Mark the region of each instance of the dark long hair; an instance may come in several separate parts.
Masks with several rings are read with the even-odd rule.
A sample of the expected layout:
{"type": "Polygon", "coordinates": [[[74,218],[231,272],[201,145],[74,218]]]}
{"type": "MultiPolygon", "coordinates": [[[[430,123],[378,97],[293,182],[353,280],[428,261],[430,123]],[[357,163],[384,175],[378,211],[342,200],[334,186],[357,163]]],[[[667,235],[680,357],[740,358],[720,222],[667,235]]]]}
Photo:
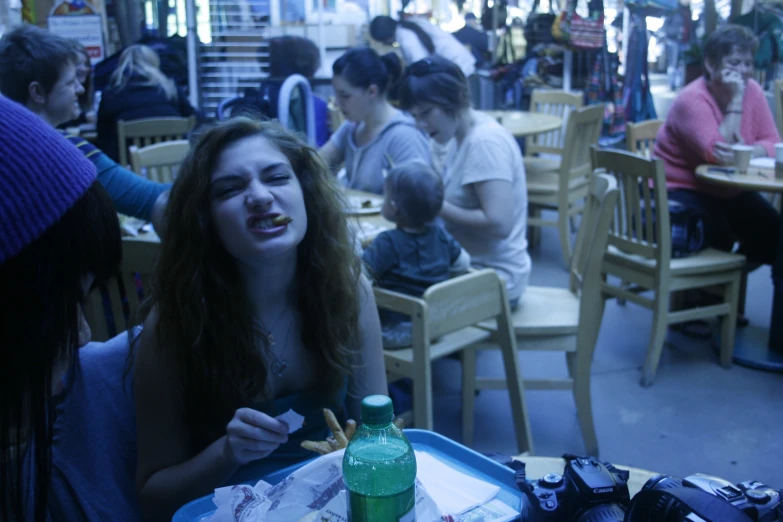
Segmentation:
{"type": "Polygon", "coordinates": [[[388,53],[380,57],[377,52],[370,48],[355,48],[347,51],[332,64],[333,75],[342,77],[352,86],[365,89],[372,85],[376,85],[380,94],[384,94],[396,85],[402,73],[402,65],[398,56],[394,53],[388,53]]]}
{"type": "Polygon", "coordinates": [[[248,295],[234,259],[220,242],[210,210],[209,185],[220,154],[230,145],[247,137],[262,136],[276,146],[289,160],[302,188],[308,223],[305,235],[297,250],[297,306],[308,327],[301,330],[301,340],[311,356],[319,360],[324,383],[335,393],[353,367],[355,350],[352,345],[358,330],[358,297],[359,260],[353,251],[346,224],[340,190],[317,152],[276,122],[264,122],[238,117],[219,124],[206,132],[184,160],[172,189],[167,210],[167,234],[162,246],[151,297],[141,312],[146,316],[153,307],[157,307],[160,356],[172,364],[184,403],[184,419],[193,438],[194,447],[201,448],[219,437],[237,408],[269,399],[267,387],[269,363],[259,345],[265,338],[253,319],[248,295]]]}
{"type": "Polygon", "coordinates": [[[78,307],[86,301],[81,282],[87,274],[95,275],[95,285],[103,284],[118,271],[121,255],[121,239],[116,211],[105,189],[96,181],[63,217],[20,253],[0,265],[0,416],[0,519],[45,521],[50,479],[52,430],[54,407],[51,394],[55,369],[72,363],[78,349],[79,327],[78,307]],[[33,499],[34,513],[27,513],[29,496],[33,499]],[[28,487],[33,487],[32,495],[28,495],[28,487]]]}
{"type": "Polygon", "coordinates": [[[422,44],[430,54],[435,54],[435,46],[430,36],[417,24],[413,22],[405,20],[397,21],[388,16],[377,16],[372,21],[370,25],[370,33],[374,40],[386,43],[395,39],[395,32],[398,25],[415,33],[422,44]]]}

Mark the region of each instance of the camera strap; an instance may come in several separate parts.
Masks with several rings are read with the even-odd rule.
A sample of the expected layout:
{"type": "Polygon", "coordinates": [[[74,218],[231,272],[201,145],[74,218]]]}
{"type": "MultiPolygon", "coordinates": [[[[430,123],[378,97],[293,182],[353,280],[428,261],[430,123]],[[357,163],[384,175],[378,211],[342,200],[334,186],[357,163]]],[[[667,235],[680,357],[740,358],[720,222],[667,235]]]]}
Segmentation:
{"type": "Polygon", "coordinates": [[[654,514],[661,515],[660,510],[666,501],[677,500],[684,504],[692,511],[703,519],[709,522],[753,522],[749,516],[724,500],[698,489],[687,487],[680,487],[663,490],[643,490],[636,494],[631,501],[625,518],[626,522],[640,522],[653,521],[654,514]]]}

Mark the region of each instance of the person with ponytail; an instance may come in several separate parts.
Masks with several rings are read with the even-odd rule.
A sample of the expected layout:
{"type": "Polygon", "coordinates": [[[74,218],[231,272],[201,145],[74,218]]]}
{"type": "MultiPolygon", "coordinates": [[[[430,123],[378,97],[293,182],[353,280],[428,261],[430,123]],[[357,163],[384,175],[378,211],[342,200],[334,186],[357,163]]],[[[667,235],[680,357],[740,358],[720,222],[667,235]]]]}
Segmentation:
{"type": "Polygon", "coordinates": [[[435,54],[439,55],[455,63],[462,71],[466,78],[474,74],[476,59],[470,51],[451,34],[424,19],[413,18],[406,20],[397,21],[388,16],[376,16],[370,24],[370,34],[373,39],[387,45],[398,43],[407,64],[411,64],[435,54]]]}
{"type": "Polygon", "coordinates": [[[429,161],[429,148],[427,137],[417,128],[413,119],[390,104],[387,98],[387,93],[401,75],[402,66],[396,54],[390,53],[381,57],[371,48],[356,48],[346,52],[333,65],[333,83],[338,105],[347,121],[341,125],[319,152],[329,165],[335,168],[343,163],[345,167],[345,176],[340,178],[341,183],[350,188],[379,194],[383,194],[385,173],[395,166],[411,160],[429,161]]]}

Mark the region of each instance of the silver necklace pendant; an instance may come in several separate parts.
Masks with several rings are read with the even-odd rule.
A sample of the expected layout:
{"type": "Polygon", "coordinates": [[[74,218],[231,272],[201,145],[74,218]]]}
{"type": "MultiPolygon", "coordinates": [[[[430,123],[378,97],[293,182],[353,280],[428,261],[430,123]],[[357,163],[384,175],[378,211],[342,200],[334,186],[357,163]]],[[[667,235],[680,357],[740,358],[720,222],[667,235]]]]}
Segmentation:
{"type": "Polygon", "coordinates": [[[287,368],[287,362],[283,360],[277,359],[271,366],[271,370],[277,377],[281,377],[284,372],[287,368]]]}

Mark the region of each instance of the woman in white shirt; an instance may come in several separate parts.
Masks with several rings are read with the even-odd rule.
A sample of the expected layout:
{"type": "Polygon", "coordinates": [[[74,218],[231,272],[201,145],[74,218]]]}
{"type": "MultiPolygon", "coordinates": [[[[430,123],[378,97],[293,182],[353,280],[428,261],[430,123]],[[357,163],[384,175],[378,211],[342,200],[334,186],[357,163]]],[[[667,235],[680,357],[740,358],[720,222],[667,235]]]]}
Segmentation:
{"type": "Polygon", "coordinates": [[[433,155],[433,163],[444,179],[445,197],[440,215],[447,229],[471,256],[471,263],[474,267],[495,269],[504,281],[512,308],[516,307],[527,285],[531,268],[531,261],[527,251],[526,224],[528,202],[523,161],[519,147],[511,134],[493,119],[471,108],[467,83],[463,74],[454,63],[439,56],[431,56],[408,66],[400,84],[400,102],[402,110],[408,110],[422,130],[430,136],[432,147],[439,152],[433,155]]]}
{"type": "Polygon", "coordinates": [[[467,78],[475,72],[475,58],[470,51],[451,34],[423,19],[414,19],[398,21],[388,16],[376,16],[370,24],[370,33],[373,39],[388,45],[398,43],[407,64],[411,64],[434,54],[439,55],[455,63],[467,78]]]}

